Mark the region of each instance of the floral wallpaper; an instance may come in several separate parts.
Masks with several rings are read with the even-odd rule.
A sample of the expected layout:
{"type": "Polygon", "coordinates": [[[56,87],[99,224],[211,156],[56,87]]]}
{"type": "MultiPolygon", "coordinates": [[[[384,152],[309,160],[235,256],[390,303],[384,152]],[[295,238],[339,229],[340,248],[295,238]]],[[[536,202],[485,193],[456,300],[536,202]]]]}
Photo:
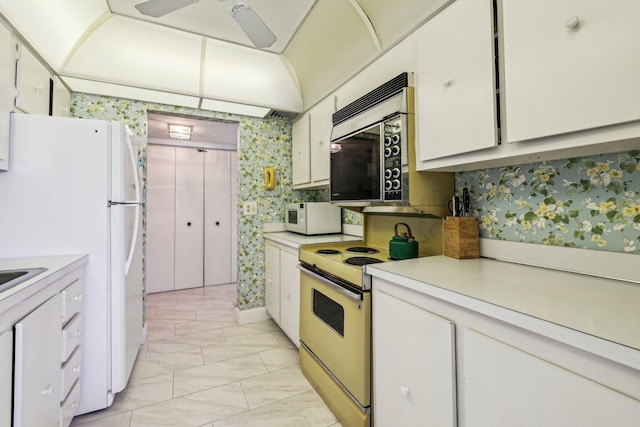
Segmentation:
{"type": "Polygon", "coordinates": [[[465,172],[456,174],[456,188],[460,193],[463,187],[469,187],[472,211],[479,220],[482,237],[514,241],[640,254],[640,151],[627,152],[545,162],[538,164],[521,165],[465,172]]]}
{"type": "MultiPolygon", "coordinates": [[[[284,204],[291,202],[328,200],[328,191],[298,191],[292,189],[291,150],[291,123],[283,120],[263,119],[216,112],[80,93],[72,93],[71,115],[75,117],[116,120],[126,123],[137,136],[141,143],[140,156],[144,176],[146,176],[147,111],[165,112],[235,121],[239,124],[238,171],[238,283],[238,309],[243,310],[264,306],[264,248],[263,227],[265,223],[284,223],[284,204]],[[265,190],[263,184],[263,172],[265,166],[276,167],[277,185],[275,190],[265,190]],[[254,216],[246,216],[241,213],[244,201],[258,201],[258,214],[254,216]]],[[[345,219],[358,222],[359,217],[345,219]]]]}

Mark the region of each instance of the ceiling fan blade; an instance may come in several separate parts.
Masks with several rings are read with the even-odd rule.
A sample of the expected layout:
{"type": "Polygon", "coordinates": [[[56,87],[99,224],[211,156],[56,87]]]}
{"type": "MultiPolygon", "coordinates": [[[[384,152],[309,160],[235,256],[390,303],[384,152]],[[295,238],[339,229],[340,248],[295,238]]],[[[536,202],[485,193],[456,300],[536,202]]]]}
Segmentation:
{"type": "Polygon", "coordinates": [[[233,2],[230,12],[233,17],[248,37],[257,48],[263,48],[271,46],[276,41],[276,37],[262,20],[248,4],[241,2],[233,2]]]}
{"type": "Polygon", "coordinates": [[[182,8],[198,2],[200,0],[149,0],[135,5],[135,8],[142,14],[158,18],[182,8]]]}

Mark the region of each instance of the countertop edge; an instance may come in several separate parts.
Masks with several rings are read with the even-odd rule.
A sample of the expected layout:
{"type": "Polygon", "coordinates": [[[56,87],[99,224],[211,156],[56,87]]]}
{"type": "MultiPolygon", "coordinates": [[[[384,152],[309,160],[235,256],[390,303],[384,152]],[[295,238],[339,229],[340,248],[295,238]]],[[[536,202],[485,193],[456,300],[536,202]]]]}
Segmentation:
{"type": "Polygon", "coordinates": [[[640,371],[640,350],[558,324],[507,308],[473,297],[392,272],[385,271],[374,265],[366,266],[366,272],[374,277],[382,279],[400,286],[453,304],[458,306],[535,333],[573,347],[635,369],[640,371]]]}

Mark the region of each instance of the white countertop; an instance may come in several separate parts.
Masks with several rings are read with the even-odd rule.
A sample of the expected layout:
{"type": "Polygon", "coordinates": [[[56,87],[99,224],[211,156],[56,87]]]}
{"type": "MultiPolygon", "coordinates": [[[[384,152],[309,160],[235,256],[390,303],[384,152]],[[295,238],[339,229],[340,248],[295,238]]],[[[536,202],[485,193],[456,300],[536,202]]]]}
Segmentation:
{"type": "Polygon", "coordinates": [[[285,231],[283,232],[278,232],[264,233],[264,236],[267,240],[271,240],[296,249],[301,245],[308,244],[351,241],[361,241],[362,237],[344,234],[335,234],[313,235],[309,236],[291,232],[285,231]]]}
{"type": "Polygon", "coordinates": [[[459,260],[443,256],[435,256],[366,266],[366,271],[373,276],[507,322],[633,367],[640,370],[640,284],[500,261],[486,258],[459,260]]]}
{"type": "Polygon", "coordinates": [[[84,264],[88,261],[88,255],[70,255],[66,256],[58,256],[8,259],[0,259],[0,270],[14,270],[43,267],[47,270],[15,286],[0,293],[0,312],[34,294],[54,281],[60,278],[72,270],[84,264]]]}

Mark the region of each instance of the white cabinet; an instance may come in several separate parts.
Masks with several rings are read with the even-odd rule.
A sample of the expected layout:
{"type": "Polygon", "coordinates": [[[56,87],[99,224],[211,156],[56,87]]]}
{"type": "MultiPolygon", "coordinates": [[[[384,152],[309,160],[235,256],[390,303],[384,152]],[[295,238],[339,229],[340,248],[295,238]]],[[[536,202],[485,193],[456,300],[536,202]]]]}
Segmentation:
{"type": "Polygon", "coordinates": [[[57,76],[53,78],[52,104],[52,115],[57,116],[70,117],[70,103],[71,105],[70,93],[66,86],[62,82],[57,76]]]}
{"type": "Polygon", "coordinates": [[[464,335],[465,415],[467,426],[507,425],[524,427],[551,426],[637,426],[640,421],[640,402],[625,395],[546,361],[517,348],[469,329],[464,335]]]}
{"type": "Polygon", "coordinates": [[[299,330],[300,308],[300,273],[297,268],[298,260],[298,255],[282,250],[280,254],[280,327],[296,346],[299,346],[299,330]]]}
{"type": "Polygon", "coordinates": [[[425,169],[421,162],[496,146],[498,142],[495,78],[493,6],[493,0],[457,0],[429,21],[416,32],[417,41],[416,76],[417,170],[425,169]]]}
{"type": "Polygon", "coordinates": [[[293,124],[292,137],[293,188],[311,188],[329,185],[330,161],[330,137],[332,126],[332,115],[334,111],[333,97],[328,97],[302,116],[293,124]]]}
{"type": "Polygon", "coordinates": [[[47,68],[22,44],[18,44],[18,56],[16,68],[16,83],[17,95],[15,101],[15,106],[24,112],[30,114],[49,115],[51,74],[47,68]]]}
{"type": "Polygon", "coordinates": [[[0,23],[0,170],[8,170],[9,164],[9,114],[5,114],[14,110],[15,90],[16,45],[12,34],[5,26],[0,23]]]}
{"type": "Polygon", "coordinates": [[[265,246],[265,304],[267,312],[272,319],[280,326],[281,315],[280,306],[280,249],[268,243],[265,246]]]}
{"type": "Polygon", "coordinates": [[[62,339],[61,332],[62,306],[60,294],[56,294],[15,325],[14,410],[14,426],[54,426],[60,423],[61,381],[60,371],[61,365],[62,339]]]}
{"type": "MultiPolygon", "coordinates": [[[[460,296],[448,296],[444,290],[425,283],[422,292],[373,276],[373,397],[374,421],[380,427],[391,425],[429,425],[471,427],[500,426],[536,427],[541,426],[637,426],[640,422],[640,371],[565,343],[475,311],[485,309],[481,300],[474,301],[472,306],[459,307],[454,301],[460,296]],[[432,422],[431,416],[442,416],[432,422]]],[[[525,325],[541,321],[532,317],[525,325]]],[[[629,349],[620,345],[621,353],[629,349]]],[[[520,314],[514,312],[514,320],[520,314]]],[[[575,332],[567,329],[567,335],[575,332]]]]}
{"type": "Polygon", "coordinates": [[[12,400],[8,397],[12,395],[13,373],[13,332],[11,330],[0,333],[0,421],[0,427],[11,427],[12,400]]]}
{"type": "Polygon", "coordinates": [[[613,6],[605,2],[578,0],[555,1],[551,0],[535,1],[503,0],[504,68],[505,77],[506,133],[508,142],[521,141],[640,120],[640,80],[637,75],[640,64],[638,49],[640,42],[640,29],[637,24],[637,18],[640,14],[640,2],[633,0],[619,0],[613,6]]]}
{"type": "Polygon", "coordinates": [[[373,407],[375,424],[379,426],[416,426],[420,425],[433,426],[456,426],[455,360],[454,323],[382,291],[373,290],[373,356],[374,402],[373,407]]]}
{"type": "Polygon", "coordinates": [[[267,240],[265,247],[265,303],[267,311],[272,318],[295,345],[299,347],[299,325],[300,283],[299,272],[297,268],[298,256],[296,249],[267,240]]]}

